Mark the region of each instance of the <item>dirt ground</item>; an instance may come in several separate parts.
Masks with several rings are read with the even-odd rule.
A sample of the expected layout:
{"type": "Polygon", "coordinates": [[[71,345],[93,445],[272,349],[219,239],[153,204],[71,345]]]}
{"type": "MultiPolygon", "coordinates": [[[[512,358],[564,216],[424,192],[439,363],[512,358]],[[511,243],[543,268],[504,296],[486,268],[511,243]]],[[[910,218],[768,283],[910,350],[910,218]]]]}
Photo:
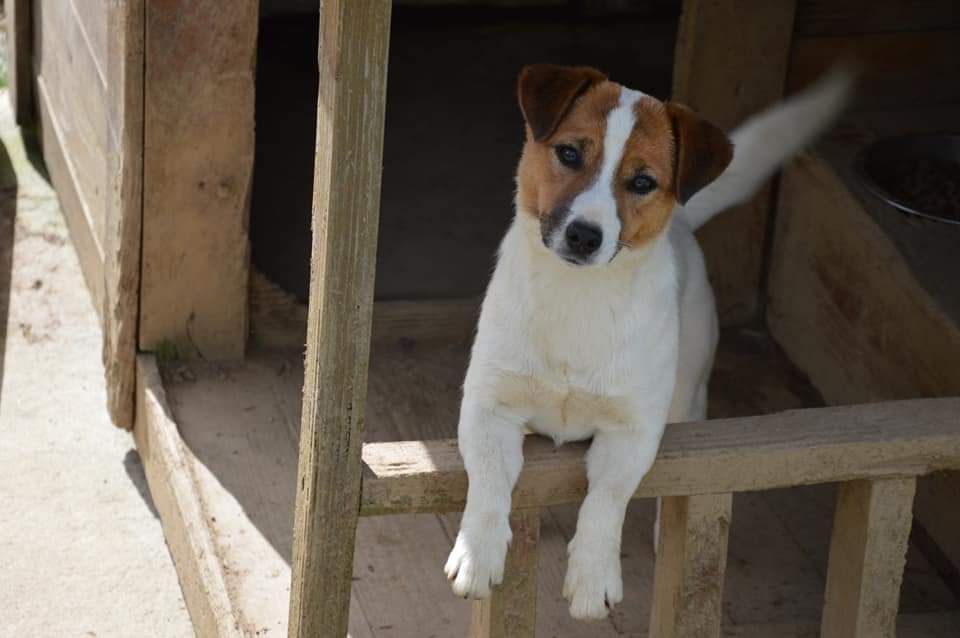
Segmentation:
{"type": "Polygon", "coordinates": [[[106,413],[99,324],[54,194],[34,156],[26,154],[20,133],[13,123],[6,89],[0,92],[0,372],[0,637],[104,637],[159,636],[173,638],[194,635],[131,435],[112,426],[106,413]]]}

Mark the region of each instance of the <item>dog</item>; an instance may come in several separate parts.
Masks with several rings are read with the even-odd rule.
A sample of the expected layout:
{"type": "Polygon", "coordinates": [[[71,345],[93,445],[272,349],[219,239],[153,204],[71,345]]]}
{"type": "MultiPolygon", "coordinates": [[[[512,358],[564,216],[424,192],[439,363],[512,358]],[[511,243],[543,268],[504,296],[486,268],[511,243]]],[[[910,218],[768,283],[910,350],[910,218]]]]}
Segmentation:
{"type": "Polygon", "coordinates": [[[628,502],[653,463],[666,423],[706,419],[708,381],[719,334],[715,306],[702,254],[693,233],[719,211],[747,200],[784,162],[826,128],[845,103],[851,85],[851,73],[837,69],[803,93],[749,120],[729,136],[682,104],[661,100],[613,82],[593,67],[526,66],[519,75],[518,96],[527,134],[516,176],[515,217],[504,238],[482,307],[464,386],[458,430],[459,447],[469,478],[467,500],[458,535],[444,570],[456,595],[482,599],[502,580],[510,530],[511,493],[521,469],[523,438],[530,431],[555,439],[556,444],[593,438],[585,459],[589,485],[570,544],[563,594],[575,619],[601,619],[623,598],[620,564],[621,531],[628,502]]]}

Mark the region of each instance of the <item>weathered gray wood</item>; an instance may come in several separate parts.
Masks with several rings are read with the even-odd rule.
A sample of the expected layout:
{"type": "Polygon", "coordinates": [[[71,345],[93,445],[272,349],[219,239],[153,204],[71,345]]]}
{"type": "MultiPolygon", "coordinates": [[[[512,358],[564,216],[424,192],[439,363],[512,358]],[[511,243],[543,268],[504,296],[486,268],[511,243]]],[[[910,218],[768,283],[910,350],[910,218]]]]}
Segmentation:
{"type": "Polygon", "coordinates": [[[249,244],[247,231],[254,151],[254,73],[259,0],[174,0],[146,3],[145,112],[143,186],[143,233],[139,343],[142,350],[153,351],[174,346],[181,357],[200,355],[209,359],[242,358],[247,338],[249,244]]]}
{"type": "MultiPolygon", "coordinates": [[[[707,493],[750,491],[798,485],[869,478],[918,476],[942,469],[960,469],[960,398],[926,399],[790,411],[773,415],[673,425],[668,425],[655,464],[638,489],[636,497],[697,495],[707,493]]],[[[453,511],[463,508],[468,480],[454,440],[367,444],[362,451],[365,469],[360,513],[364,515],[425,511],[453,511]]],[[[524,466],[513,495],[513,506],[520,509],[581,501],[588,485],[582,461],[585,444],[568,444],[559,449],[542,437],[528,437],[524,451],[524,466]]]]}
{"type": "MultiPolygon", "coordinates": [[[[792,37],[796,0],[772,0],[764,2],[749,0],[685,0],[683,7],[676,47],[672,98],[688,105],[727,130],[782,97],[792,37]]],[[[758,307],[767,225],[771,202],[771,190],[766,186],[748,203],[712,220],[698,234],[707,262],[722,323],[741,323],[755,316],[758,307]]]]}
{"type": "Polygon", "coordinates": [[[143,64],[144,0],[110,0],[108,7],[110,28],[107,41],[107,106],[108,130],[106,219],[104,241],[103,358],[107,383],[108,407],[114,425],[126,428],[133,427],[135,384],[136,331],[139,307],[140,251],[142,211],[143,121],[143,64]]]}
{"type": "Polygon", "coordinates": [[[20,126],[32,123],[34,116],[34,73],[32,57],[33,41],[32,42],[31,10],[32,0],[6,0],[5,6],[7,35],[7,54],[8,58],[7,83],[15,120],[20,126]]]}
{"type": "Polygon", "coordinates": [[[137,359],[137,421],[134,432],[137,449],[142,460],[153,500],[161,519],[167,545],[176,565],[181,587],[197,636],[225,638],[242,636],[238,626],[239,618],[231,603],[223,571],[189,464],[189,460],[168,405],[162,381],[153,355],[140,355],[137,359]]]}
{"type": "Polygon", "coordinates": [[[848,482],[841,485],[838,491],[830,551],[821,634],[823,638],[893,638],[896,633],[896,619],[912,517],[912,504],[917,480],[911,478],[848,482]]]}
{"type": "Polygon", "coordinates": [[[347,635],[354,540],[360,494],[361,454],[372,313],[391,1],[375,0],[366,4],[363,11],[353,10],[346,0],[326,0],[321,6],[319,58],[320,73],[313,216],[313,243],[305,376],[295,521],[289,629],[291,637],[347,635]]]}
{"type": "Polygon", "coordinates": [[[658,553],[656,559],[653,602],[651,612],[649,634],[651,638],[720,638],[723,615],[722,601],[727,557],[727,542],[732,510],[732,493],[669,497],[662,499],[658,553]]]}
{"type": "Polygon", "coordinates": [[[532,509],[513,512],[509,520],[513,534],[506,561],[503,584],[494,588],[489,598],[474,602],[470,638],[533,638],[535,631],[536,621],[537,573],[537,557],[540,534],[540,509],[532,509]]]}
{"type": "Polygon", "coordinates": [[[93,304],[103,323],[104,297],[104,245],[107,155],[106,89],[69,2],[57,3],[34,3],[32,7],[33,35],[37,50],[44,53],[33,60],[36,79],[36,104],[40,122],[40,140],[46,166],[58,196],[93,304]]]}

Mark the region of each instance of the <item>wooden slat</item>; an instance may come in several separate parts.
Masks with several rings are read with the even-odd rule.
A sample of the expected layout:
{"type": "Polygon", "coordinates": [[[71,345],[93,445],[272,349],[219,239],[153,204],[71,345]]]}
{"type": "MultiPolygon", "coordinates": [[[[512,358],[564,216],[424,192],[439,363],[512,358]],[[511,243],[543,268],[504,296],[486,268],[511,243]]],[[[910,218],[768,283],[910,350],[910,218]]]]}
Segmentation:
{"type": "MultiPolygon", "coordinates": [[[[675,496],[760,490],[797,485],[891,476],[916,476],[947,468],[960,468],[960,398],[928,399],[790,411],[772,415],[668,425],[656,462],[637,490],[636,497],[675,496]]],[[[361,510],[362,515],[463,509],[468,481],[454,440],[367,444],[362,451],[365,464],[361,510]]],[[[557,449],[550,440],[529,436],[524,448],[524,467],[513,495],[513,506],[519,509],[581,501],[588,485],[583,465],[584,444],[570,444],[557,449]]]]}
{"type": "Polygon", "coordinates": [[[108,67],[111,63],[110,58],[110,38],[115,37],[111,32],[118,29],[120,25],[111,19],[109,12],[109,3],[113,0],[69,0],[76,18],[80,25],[84,38],[103,81],[106,85],[110,82],[108,67]]]}
{"type": "Polygon", "coordinates": [[[533,638],[536,625],[537,561],[541,516],[539,508],[511,513],[510,522],[513,537],[507,554],[503,583],[493,589],[489,598],[474,602],[470,637],[475,638],[533,638]]]}
{"type": "Polygon", "coordinates": [[[55,112],[43,76],[36,78],[37,112],[39,116],[41,145],[46,168],[56,192],[85,281],[97,313],[102,315],[104,295],[104,259],[87,211],[87,206],[78,191],[75,164],[68,154],[62,127],[55,112]]]}
{"type": "Polygon", "coordinates": [[[188,456],[168,406],[162,381],[153,355],[140,355],[137,359],[137,421],[134,432],[137,449],[143,463],[153,502],[159,512],[168,549],[175,562],[180,583],[195,631],[198,636],[226,638],[241,636],[238,616],[231,603],[223,571],[189,464],[188,456]]]}
{"type": "Polygon", "coordinates": [[[6,0],[5,7],[7,27],[7,53],[8,57],[7,82],[16,123],[22,126],[31,123],[34,117],[34,75],[32,55],[33,51],[33,36],[31,22],[31,10],[32,0],[6,0]]]}
{"type": "MultiPolygon", "coordinates": [[[[467,298],[412,300],[387,300],[374,302],[372,341],[388,341],[404,338],[414,340],[459,342],[473,336],[480,308],[481,298],[467,298]]],[[[307,306],[254,269],[250,278],[250,325],[252,341],[260,346],[302,348],[306,342],[307,324],[307,306]]]]}
{"type": "Polygon", "coordinates": [[[107,96],[108,108],[105,114],[108,119],[107,185],[104,269],[103,358],[107,383],[108,407],[113,424],[126,428],[132,427],[134,416],[136,329],[138,318],[142,200],[143,119],[143,66],[144,0],[110,0],[108,7],[111,28],[107,45],[109,49],[106,72],[108,79],[107,96]]]}
{"type": "Polygon", "coordinates": [[[655,569],[654,594],[651,612],[649,634],[651,638],[719,638],[723,616],[722,602],[727,553],[727,542],[732,510],[732,493],[715,495],[667,497],[662,502],[659,543],[655,569]]]}
{"type": "Polygon", "coordinates": [[[361,454],[373,300],[385,104],[387,62],[391,1],[377,0],[367,3],[363,11],[351,10],[346,0],[327,0],[321,5],[319,60],[320,72],[313,215],[313,239],[306,361],[297,488],[289,628],[291,637],[346,636],[355,532],[360,494],[361,454]]]}
{"type": "MultiPolygon", "coordinates": [[[[106,87],[69,1],[59,2],[34,2],[33,14],[36,42],[35,72],[43,79],[47,106],[58,123],[61,148],[70,168],[70,177],[82,203],[83,223],[89,226],[102,262],[105,225],[107,153],[107,104],[106,87]]],[[[107,9],[104,3],[98,10],[105,13],[107,9]]],[[[58,193],[63,185],[54,183],[58,193]]]]}
{"type": "MultiPolygon", "coordinates": [[[[781,97],[784,87],[792,34],[796,0],[772,0],[764,2],[749,0],[685,0],[676,45],[672,99],[685,103],[715,123],[728,130],[781,97]]],[[[766,186],[749,203],[727,212],[707,224],[698,234],[706,259],[717,301],[721,322],[727,324],[743,322],[753,317],[757,310],[771,191],[766,186]]]]}
{"type": "Polygon", "coordinates": [[[912,478],[852,482],[843,484],[838,491],[830,551],[821,634],[825,638],[894,638],[896,631],[896,619],[908,541],[912,519],[912,507],[916,480],[912,478]]]}
{"type": "Polygon", "coordinates": [[[209,359],[240,358],[247,341],[247,302],[249,251],[247,227],[254,152],[254,66],[258,21],[258,0],[174,0],[146,3],[144,172],[143,185],[143,257],[139,343],[145,351],[174,346],[183,358],[198,354],[209,359]]]}

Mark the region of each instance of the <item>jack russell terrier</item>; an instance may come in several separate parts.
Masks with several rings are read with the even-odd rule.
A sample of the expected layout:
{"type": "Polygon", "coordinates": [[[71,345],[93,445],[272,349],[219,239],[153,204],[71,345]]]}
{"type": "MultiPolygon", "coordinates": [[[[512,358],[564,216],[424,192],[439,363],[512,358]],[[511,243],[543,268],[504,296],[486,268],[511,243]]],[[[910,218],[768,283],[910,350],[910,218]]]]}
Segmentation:
{"type": "Polygon", "coordinates": [[[748,199],[779,166],[823,130],[845,103],[851,82],[847,71],[835,71],[804,93],[746,122],[729,136],[682,105],[659,100],[616,83],[593,68],[534,65],[522,69],[517,87],[527,135],[516,177],[515,218],[504,239],[482,308],[465,383],[459,423],[459,446],[470,481],[461,528],[444,570],[457,596],[483,598],[502,580],[510,530],[511,493],[521,469],[523,436],[530,430],[560,442],[593,439],[585,460],[590,487],[579,511],[576,533],[568,547],[569,560],[563,590],[573,618],[600,619],[622,598],[620,555],[622,527],[628,502],[654,461],[666,423],[706,419],[708,381],[718,335],[715,305],[702,254],[693,233],[717,212],[748,199]]]}

